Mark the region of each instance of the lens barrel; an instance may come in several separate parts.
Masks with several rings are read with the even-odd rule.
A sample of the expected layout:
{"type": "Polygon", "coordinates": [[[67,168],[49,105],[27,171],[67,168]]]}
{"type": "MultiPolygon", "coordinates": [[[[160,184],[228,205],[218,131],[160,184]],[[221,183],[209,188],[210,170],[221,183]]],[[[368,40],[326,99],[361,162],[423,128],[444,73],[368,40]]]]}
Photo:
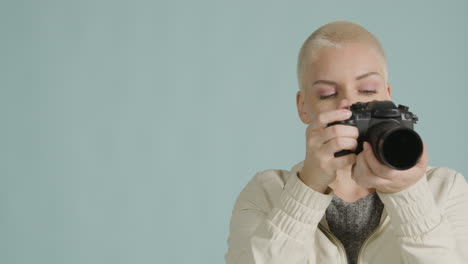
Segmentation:
{"type": "Polygon", "coordinates": [[[422,155],[423,145],[421,138],[414,130],[402,126],[396,120],[390,120],[378,123],[370,127],[367,134],[367,138],[372,146],[376,158],[386,165],[394,169],[401,170],[406,170],[416,165],[422,155]]]}

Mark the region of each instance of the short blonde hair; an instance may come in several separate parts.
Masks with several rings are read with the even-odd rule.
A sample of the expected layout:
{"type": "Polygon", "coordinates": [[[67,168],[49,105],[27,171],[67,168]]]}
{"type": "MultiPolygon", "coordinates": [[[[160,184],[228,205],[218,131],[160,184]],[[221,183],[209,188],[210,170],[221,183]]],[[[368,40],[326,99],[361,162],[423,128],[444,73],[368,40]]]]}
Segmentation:
{"type": "Polygon", "coordinates": [[[387,64],[383,48],[378,39],[363,27],[357,24],[347,21],[335,21],[322,26],[312,33],[304,42],[299,52],[297,64],[297,75],[299,87],[301,91],[305,91],[305,84],[303,80],[303,74],[306,66],[310,64],[317,56],[322,47],[334,47],[339,48],[348,43],[359,42],[370,44],[377,52],[381,57],[384,64],[384,79],[386,83],[388,80],[387,64]]]}

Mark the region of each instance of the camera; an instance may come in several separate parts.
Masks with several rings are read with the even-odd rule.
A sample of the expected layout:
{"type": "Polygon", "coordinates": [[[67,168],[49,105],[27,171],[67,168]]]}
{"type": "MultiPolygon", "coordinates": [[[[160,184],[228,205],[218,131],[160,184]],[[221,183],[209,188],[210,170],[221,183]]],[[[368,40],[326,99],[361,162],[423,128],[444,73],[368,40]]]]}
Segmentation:
{"type": "Polygon", "coordinates": [[[393,169],[404,170],[411,168],[418,162],[422,154],[423,148],[423,144],[421,138],[413,129],[413,125],[418,121],[418,117],[409,111],[409,107],[402,105],[397,106],[391,101],[377,101],[373,101],[364,103],[360,102],[351,105],[350,108],[352,115],[349,119],[328,124],[330,126],[338,124],[355,126],[359,129],[358,145],[355,151],[343,150],[335,153],[335,157],[346,155],[352,153],[358,154],[363,150],[363,141],[368,141],[371,145],[376,158],[382,163],[393,169]]]}

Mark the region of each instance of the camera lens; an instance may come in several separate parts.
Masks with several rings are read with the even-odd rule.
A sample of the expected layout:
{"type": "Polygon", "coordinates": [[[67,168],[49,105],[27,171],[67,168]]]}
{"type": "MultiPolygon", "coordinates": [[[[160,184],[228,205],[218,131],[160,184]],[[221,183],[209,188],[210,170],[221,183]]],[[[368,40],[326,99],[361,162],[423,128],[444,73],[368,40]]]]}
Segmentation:
{"type": "Polygon", "coordinates": [[[422,142],[418,134],[413,130],[405,128],[397,129],[385,134],[382,140],[383,144],[381,149],[382,153],[382,157],[390,164],[394,167],[400,170],[408,169],[414,166],[418,161],[422,153],[422,142]]]}
{"type": "Polygon", "coordinates": [[[420,136],[413,130],[409,128],[401,126],[402,125],[393,120],[391,121],[381,122],[371,127],[368,132],[368,137],[375,153],[376,157],[384,164],[394,169],[401,170],[405,170],[414,166],[419,160],[422,154],[423,146],[420,136]]]}

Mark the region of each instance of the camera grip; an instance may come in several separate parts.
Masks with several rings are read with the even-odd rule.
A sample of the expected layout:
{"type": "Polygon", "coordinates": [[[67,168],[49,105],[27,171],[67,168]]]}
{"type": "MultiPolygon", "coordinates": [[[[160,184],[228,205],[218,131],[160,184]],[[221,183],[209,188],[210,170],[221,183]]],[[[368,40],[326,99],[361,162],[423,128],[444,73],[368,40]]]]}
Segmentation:
{"type": "Polygon", "coordinates": [[[347,155],[353,153],[353,151],[347,150],[344,150],[334,153],[334,157],[339,157],[347,155]]]}
{"type": "MultiPolygon", "coordinates": [[[[339,124],[342,125],[347,125],[354,126],[352,120],[348,119],[349,120],[340,121],[336,121],[328,124],[327,127],[339,124]]],[[[334,157],[339,157],[344,156],[355,152],[351,151],[352,150],[342,150],[335,153],[334,152],[334,157]]]]}

